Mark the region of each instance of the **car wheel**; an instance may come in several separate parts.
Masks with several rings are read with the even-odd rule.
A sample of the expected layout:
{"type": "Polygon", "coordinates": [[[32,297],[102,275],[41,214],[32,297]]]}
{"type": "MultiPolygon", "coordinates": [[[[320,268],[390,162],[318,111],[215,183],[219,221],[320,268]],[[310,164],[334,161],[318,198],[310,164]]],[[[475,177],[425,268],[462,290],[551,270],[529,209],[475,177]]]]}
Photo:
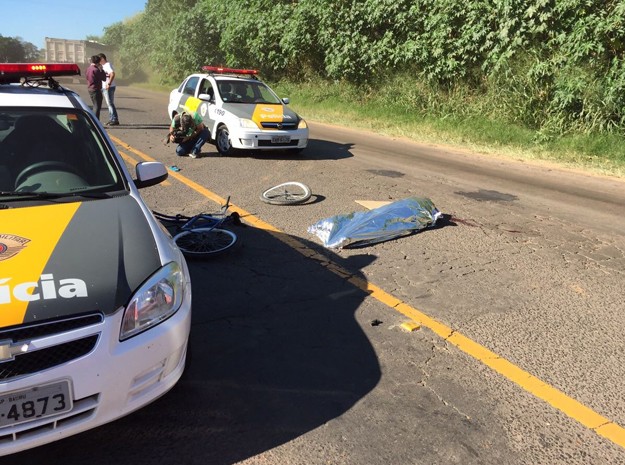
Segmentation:
{"type": "Polygon", "coordinates": [[[234,151],[231,144],[229,132],[227,126],[222,126],[217,130],[216,145],[218,152],[222,155],[232,155],[234,151]]]}

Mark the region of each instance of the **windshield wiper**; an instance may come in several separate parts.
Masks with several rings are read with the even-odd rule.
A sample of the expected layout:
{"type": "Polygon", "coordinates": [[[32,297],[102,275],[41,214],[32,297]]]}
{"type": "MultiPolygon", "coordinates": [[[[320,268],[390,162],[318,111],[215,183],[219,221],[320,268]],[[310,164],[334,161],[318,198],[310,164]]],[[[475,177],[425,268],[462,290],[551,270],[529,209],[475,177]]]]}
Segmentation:
{"type": "Polygon", "coordinates": [[[42,199],[55,199],[69,197],[103,198],[109,198],[111,194],[105,193],[93,193],[85,192],[63,193],[39,192],[15,191],[0,191],[0,197],[19,197],[15,200],[42,199]]]}
{"type": "Polygon", "coordinates": [[[56,198],[65,194],[52,193],[44,192],[37,192],[15,191],[0,191],[0,197],[9,197],[32,198],[43,198],[41,199],[56,198]]]}
{"type": "Polygon", "coordinates": [[[111,194],[107,192],[73,192],[71,193],[65,194],[65,196],[76,197],[81,197],[97,199],[110,198],[111,194]]]}

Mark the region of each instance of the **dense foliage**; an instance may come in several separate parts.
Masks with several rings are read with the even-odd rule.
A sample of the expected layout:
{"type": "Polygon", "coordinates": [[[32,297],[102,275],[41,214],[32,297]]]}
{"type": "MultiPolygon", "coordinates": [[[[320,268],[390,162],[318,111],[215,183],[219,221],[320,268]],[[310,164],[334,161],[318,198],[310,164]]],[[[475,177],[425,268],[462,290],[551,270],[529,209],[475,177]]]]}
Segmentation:
{"type": "Polygon", "coordinates": [[[0,62],[10,63],[29,62],[34,62],[39,60],[41,52],[34,44],[25,41],[18,37],[3,37],[0,33],[0,62]]]}
{"type": "Polygon", "coordinates": [[[259,68],[267,80],[310,80],[348,84],[359,91],[360,99],[381,89],[390,94],[389,85],[416,112],[447,112],[483,115],[533,128],[541,136],[571,132],[622,131],[625,127],[625,2],[620,0],[319,0],[178,0],[147,0],[146,11],[129,22],[114,24],[106,30],[104,42],[118,47],[122,69],[126,76],[139,75],[146,70],[156,71],[170,85],[205,64],[259,68]]]}

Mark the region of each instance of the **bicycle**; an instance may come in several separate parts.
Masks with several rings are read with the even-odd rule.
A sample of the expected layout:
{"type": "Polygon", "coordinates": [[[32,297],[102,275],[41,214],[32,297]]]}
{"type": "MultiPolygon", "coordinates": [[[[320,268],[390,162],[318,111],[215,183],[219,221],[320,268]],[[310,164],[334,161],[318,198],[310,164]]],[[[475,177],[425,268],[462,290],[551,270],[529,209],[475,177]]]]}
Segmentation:
{"type": "Polygon", "coordinates": [[[272,187],[262,192],[260,198],[264,203],[279,205],[289,205],[302,203],[308,200],[312,194],[311,189],[304,183],[293,181],[285,182],[272,187]]]}
{"type": "Polygon", "coordinates": [[[168,215],[152,210],[152,214],[167,227],[168,224],[176,229],[172,234],[174,241],[186,257],[195,258],[207,258],[221,254],[231,249],[236,243],[238,238],[234,232],[221,227],[228,223],[241,224],[238,213],[234,212],[229,215],[226,214],[229,207],[230,196],[219,212],[214,214],[202,213],[190,217],[180,214],[168,215]]]}

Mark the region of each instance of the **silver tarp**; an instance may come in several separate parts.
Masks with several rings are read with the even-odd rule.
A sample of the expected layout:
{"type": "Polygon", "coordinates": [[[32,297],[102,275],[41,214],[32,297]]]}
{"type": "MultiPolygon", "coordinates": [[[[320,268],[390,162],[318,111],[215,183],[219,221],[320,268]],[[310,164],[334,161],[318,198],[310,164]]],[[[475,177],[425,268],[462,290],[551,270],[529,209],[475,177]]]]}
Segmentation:
{"type": "Polygon", "coordinates": [[[396,238],[433,225],[442,214],[440,213],[429,198],[410,197],[367,211],[362,211],[339,215],[321,220],[308,228],[308,232],[317,236],[326,248],[342,248],[350,245],[357,246],[368,245],[396,238]]]}

